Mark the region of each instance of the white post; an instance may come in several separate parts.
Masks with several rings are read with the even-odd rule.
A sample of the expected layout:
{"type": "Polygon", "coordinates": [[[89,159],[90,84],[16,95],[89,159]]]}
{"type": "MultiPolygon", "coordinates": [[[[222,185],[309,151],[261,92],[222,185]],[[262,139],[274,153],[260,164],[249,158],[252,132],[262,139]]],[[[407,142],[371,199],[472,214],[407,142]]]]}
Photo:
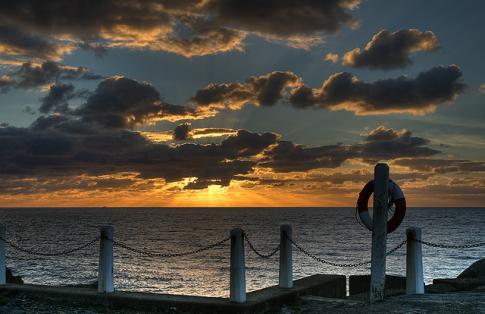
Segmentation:
{"type": "Polygon", "coordinates": [[[105,293],[114,292],[113,265],[113,227],[108,225],[101,227],[100,232],[101,239],[100,240],[100,254],[99,259],[98,282],[98,292],[105,293]]]}
{"type": "Polygon", "coordinates": [[[406,294],[424,294],[424,282],[423,267],[422,246],[420,242],[414,241],[414,239],[421,240],[421,228],[414,227],[406,229],[407,243],[406,270],[406,294]]]}
{"type": "Polygon", "coordinates": [[[230,301],[234,302],[243,303],[246,301],[246,291],[245,268],[244,241],[244,234],[242,229],[237,228],[232,230],[231,231],[231,246],[230,269],[230,301]]]}
{"type": "Polygon", "coordinates": [[[292,245],[288,238],[292,239],[292,229],[291,225],[280,225],[280,249],[279,272],[279,288],[292,288],[293,286],[292,259],[292,245]]]}
{"type": "Polygon", "coordinates": [[[371,266],[370,303],[373,303],[384,300],[385,292],[386,260],[387,228],[388,195],[389,173],[389,168],[387,164],[380,163],[375,166],[374,177],[374,195],[373,216],[371,266]]]}
{"type": "Polygon", "coordinates": [[[6,266],[5,249],[6,229],[5,225],[4,224],[0,224],[0,239],[1,237],[0,244],[0,285],[5,285],[6,283],[6,266]]]}

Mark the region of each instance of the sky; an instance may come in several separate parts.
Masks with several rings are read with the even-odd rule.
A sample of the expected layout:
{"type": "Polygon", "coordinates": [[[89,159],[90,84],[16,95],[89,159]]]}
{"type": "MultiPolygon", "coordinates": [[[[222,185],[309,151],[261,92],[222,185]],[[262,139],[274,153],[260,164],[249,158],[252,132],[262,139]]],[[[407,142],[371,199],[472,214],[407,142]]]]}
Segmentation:
{"type": "Polygon", "coordinates": [[[485,70],[483,34],[485,5],[482,1],[279,0],[258,1],[212,0],[155,0],[43,1],[0,1],[0,207],[76,206],[355,206],[359,191],[372,178],[375,164],[382,161],[390,165],[390,177],[402,187],[409,206],[485,206],[485,70]]]}

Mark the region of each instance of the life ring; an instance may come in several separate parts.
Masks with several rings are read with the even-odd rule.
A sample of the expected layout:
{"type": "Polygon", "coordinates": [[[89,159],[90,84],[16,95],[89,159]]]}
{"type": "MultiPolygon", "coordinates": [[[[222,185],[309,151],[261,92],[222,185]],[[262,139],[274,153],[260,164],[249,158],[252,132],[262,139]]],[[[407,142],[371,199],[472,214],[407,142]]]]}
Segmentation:
{"type": "MultiPolygon", "coordinates": [[[[389,208],[394,202],[395,206],[395,210],[393,215],[387,223],[387,234],[395,231],[402,222],[404,218],[406,210],[406,201],[403,193],[399,186],[393,181],[389,179],[389,193],[390,199],[389,208]]],[[[362,222],[368,229],[372,231],[373,225],[373,221],[369,214],[368,209],[368,201],[371,195],[374,191],[374,186],[373,179],[367,183],[359,194],[357,205],[359,217],[362,222]]]]}

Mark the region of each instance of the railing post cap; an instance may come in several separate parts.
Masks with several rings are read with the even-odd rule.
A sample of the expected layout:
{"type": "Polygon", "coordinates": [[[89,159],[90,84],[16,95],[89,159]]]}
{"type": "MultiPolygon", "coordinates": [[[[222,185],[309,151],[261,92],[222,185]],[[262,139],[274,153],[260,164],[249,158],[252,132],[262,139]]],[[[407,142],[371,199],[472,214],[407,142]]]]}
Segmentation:
{"type": "Polygon", "coordinates": [[[406,232],[412,232],[421,231],[421,228],[417,227],[408,227],[407,229],[406,227],[406,232]]]}
{"type": "Polygon", "coordinates": [[[243,230],[242,228],[239,227],[231,229],[231,233],[230,231],[231,236],[237,236],[242,235],[244,231],[243,230]]]}
{"type": "Polygon", "coordinates": [[[280,231],[282,231],[291,232],[292,230],[292,225],[290,224],[284,224],[280,225],[280,231]]]}
{"type": "Polygon", "coordinates": [[[422,231],[421,228],[417,227],[410,227],[406,229],[406,234],[407,236],[411,236],[415,237],[420,236],[422,231]]]}
{"type": "Polygon", "coordinates": [[[375,167],[375,169],[381,168],[389,170],[389,168],[388,164],[384,163],[377,163],[375,167]]]}

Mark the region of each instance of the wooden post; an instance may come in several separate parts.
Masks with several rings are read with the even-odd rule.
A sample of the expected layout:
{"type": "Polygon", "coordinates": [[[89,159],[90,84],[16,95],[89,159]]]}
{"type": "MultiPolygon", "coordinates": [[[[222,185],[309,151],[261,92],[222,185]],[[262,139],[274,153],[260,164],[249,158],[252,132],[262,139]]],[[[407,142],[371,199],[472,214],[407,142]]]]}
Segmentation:
{"type": "Polygon", "coordinates": [[[423,268],[422,247],[421,243],[413,240],[421,240],[421,228],[414,227],[406,229],[407,241],[406,270],[406,294],[424,294],[424,281],[423,268]]]}
{"type": "Polygon", "coordinates": [[[246,291],[245,268],[244,241],[244,234],[242,229],[237,228],[232,230],[231,231],[231,245],[230,268],[230,301],[234,302],[243,303],[246,301],[246,291]]]}
{"type": "Polygon", "coordinates": [[[279,271],[279,288],[293,288],[292,260],[292,245],[288,238],[292,239],[292,229],[291,225],[280,225],[280,248],[279,271]]]}
{"type": "Polygon", "coordinates": [[[0,224],[0,238],[1,236],[0,245],[0,285],[5,285],[6,283],[6,264],[5,247],[6,231],[6,227],[4,224],[0,224]]]}
{"type": "Polygon", "coordinates": [[[98,292],[103,293],[107,293],[114,292],[113,264],[113,227],[108,225],[101,227],[100,234],[101,238],[100,243],[98,279],[98,292]]]}
{"type": "Polygon", "coordinates": [[[389,193],[388,187],[389,183],[389,167],[385,164],[380,163],[375,166],[374,177],[374,194],[372,238],[371,267],[370,303],[374,303],[383,300],[385,295],[386,256],[387,232],[387,217],[389,193]]]}

